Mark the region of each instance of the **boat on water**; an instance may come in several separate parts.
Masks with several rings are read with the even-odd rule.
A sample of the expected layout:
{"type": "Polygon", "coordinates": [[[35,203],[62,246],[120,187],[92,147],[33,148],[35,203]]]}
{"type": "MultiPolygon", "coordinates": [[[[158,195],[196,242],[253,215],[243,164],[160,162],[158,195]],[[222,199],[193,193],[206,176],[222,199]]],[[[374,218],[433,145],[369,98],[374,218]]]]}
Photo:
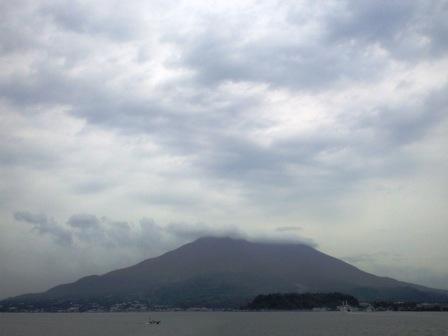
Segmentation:
{"type": "Polygon", "coordinates": [[[351,312],[356,310],[355,308],[348,304],[348,301],[343,301],[342,305],[338,306],[337,309],[342,312],[351,312]]]}
{"type": "Polygon", "coordinates": [[[155,320],[151,319],[151,318],[149,315],[148,320],[145,324],[150,325],[156,324],[156,325],[160,324],[161,321],[159,320],[155,320]]]}

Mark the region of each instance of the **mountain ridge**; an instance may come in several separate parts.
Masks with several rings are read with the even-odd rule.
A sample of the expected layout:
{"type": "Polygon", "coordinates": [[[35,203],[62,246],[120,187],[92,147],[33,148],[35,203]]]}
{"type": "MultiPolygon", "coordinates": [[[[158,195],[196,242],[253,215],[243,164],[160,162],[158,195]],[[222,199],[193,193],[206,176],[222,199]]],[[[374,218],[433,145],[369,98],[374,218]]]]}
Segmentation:
{"type": "Polygon", "coordinates": [[[257,295],[276,292],[343,292],[365,300],[437,301],[443,298],[448,301],[448,292],[408,283],[385,277],[380,277],[363,271],[346,262],[323,253],[308,245],[297,243],[251,242],[243,239],[210,237],[203,237],[154,258],[150,258],[131,266],[119,269],[100,275],[93,275],[81,278],[74,282],[56,286],[43,293],[21,295],[17,298],[32,300],[69,300],[102,298],[106,297],[120,299],[145,299],[155,305],[178,306],[190,306],[197,305],[213,307],[232,307],[244,304],[257,295]]]}

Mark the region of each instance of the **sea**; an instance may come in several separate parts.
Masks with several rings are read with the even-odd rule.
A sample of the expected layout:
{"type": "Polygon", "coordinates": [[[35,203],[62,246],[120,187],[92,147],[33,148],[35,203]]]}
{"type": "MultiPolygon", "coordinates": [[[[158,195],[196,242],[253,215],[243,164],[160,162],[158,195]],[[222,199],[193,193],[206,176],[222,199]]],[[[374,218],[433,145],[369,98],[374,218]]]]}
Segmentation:
{"type": "Polygon", "coordinates": [[[444,312],[352,312],[348,313],[338,312],[159,312],[150,314],[146,313],[6,313],[0,314],[0,336],[139,336],[143,335],[164,336],[206,336],[221,335],[236,336],[240,335],[273,336],[305,336],[309,335],[318,336],[324,335],[341,336],[353,335],[376,336],[448,335],[448,313],[444,312]],[[147,324],[148,319],[160,320],[160,324],[147,324]]]}

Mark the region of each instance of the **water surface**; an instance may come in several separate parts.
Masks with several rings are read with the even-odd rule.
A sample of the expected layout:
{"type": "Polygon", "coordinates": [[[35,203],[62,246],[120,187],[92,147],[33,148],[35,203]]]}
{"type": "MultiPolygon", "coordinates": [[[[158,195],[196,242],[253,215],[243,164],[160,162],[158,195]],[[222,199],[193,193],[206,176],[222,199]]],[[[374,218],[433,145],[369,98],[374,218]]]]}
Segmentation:
{"type": "Polygon", "coordinates": [[[311,335],[316,336],[327,335],[338,336],[353,335],[376,336],[381,335],[385,336],[442,335],[448,335],[448,313],[381,312],[367,313],[311,312],[171,312],[167,313],[152,313],[151,318],[162,320],[160,325],[146,325],[149,313],[73,313],[67,314],[63,313],[47,314],[36,313],[0,314],[0,336],[138,336],[143,335],[166,336],[182,336],[191,335],[198,336],[227,335],[231,336],[246,335],[268,336],[311,335]]]}

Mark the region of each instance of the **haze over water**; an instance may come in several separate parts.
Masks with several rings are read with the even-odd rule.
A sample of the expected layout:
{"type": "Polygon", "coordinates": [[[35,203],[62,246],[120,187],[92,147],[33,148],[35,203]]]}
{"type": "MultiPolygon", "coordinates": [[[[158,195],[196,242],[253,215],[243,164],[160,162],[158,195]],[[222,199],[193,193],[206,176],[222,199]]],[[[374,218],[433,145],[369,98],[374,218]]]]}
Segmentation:
{"type": "Polygon", "coordinates": [[[151,314],[151,318],[161,320],[161,325],[148,325],[144,323],[148,320],[148,313],[127,313],[39,314],[0,314],[0,336],[101,336],[138,336],[143,335],[166,336],[197,336],[208,335],[227,336],[250,335],[267,336],[310,335],[317,336],[330,335],[334,336],[353,335],[376,336],[409,335],[448,335],[448,316],[444,313],[379,312],[375,313],[351,313],[329,312],[322,313],[300,312],[172,312],[151,314]]]}

